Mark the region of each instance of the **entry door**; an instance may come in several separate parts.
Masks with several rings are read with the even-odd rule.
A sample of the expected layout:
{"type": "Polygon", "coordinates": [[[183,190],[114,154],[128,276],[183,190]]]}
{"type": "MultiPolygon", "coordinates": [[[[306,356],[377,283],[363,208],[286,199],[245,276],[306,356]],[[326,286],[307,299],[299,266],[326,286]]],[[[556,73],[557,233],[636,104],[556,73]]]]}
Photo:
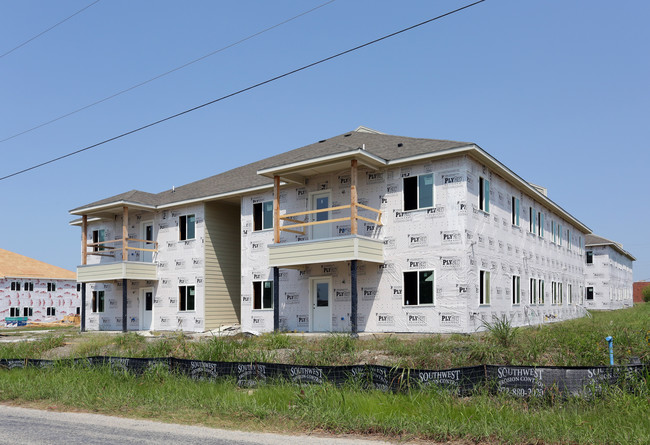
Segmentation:
{"type": "Polygon", "coordinates": [[[317,278],[312,280],[311,289],[312,319],[312,331],[317,332],[331,332],[331,278],[317,278]]]}
{"type": "MultiPolygon", "coordinates": [[[[153,249],[154,247],[153,240],[154,242],[153,222],[150,221],[142,223],[142,239],[148,241],[153,241],[151,242],[142,242],[142,248],[147,249],[153,249]]],[[[147,251],[141,251],[141,256],[140,254],[141,261],[151,263],[153,258],[153,252],[147,251]]]]}
{"type": "Polygon", "coordinates": [[[140,302],[140,330],[151,330],[153,326],[152,327],[153,313],[153,288],[141,289],[140,302]]]}
{"type": "MultiPolygon", "coordinates": [[[[320,192],[312,194],[312,203],[311,210],[325,209],[330,207],[330,191],[325,192],[320,192]]],[[[311,239],[331,238],[331,223],[324,223],[322,224],[317,224],[312,226],[312,234],[311,239]]],[[[330,219],[328,211],[315,213],[314,221],[326,221],[330,219]]]]}

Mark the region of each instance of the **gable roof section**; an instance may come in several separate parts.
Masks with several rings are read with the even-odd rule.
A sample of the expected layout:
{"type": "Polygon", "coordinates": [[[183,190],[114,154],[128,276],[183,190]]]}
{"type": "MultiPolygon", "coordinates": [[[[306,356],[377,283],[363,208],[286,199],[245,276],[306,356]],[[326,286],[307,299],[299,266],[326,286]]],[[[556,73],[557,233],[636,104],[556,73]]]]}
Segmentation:
{"type": "Polygon", "coordinates": [[[0,249],[0,278],[32,278],[61,279],[76,280],[76,273],[38,260],[2,249],[0,249]]]}
{"type": "Polygon", "coordinates": [[[593,234],[589,234],[585,236],[585,247],[609,246],[621,254],[627,257],[632,261],[636,261],[636,258],[631,254],[625,250],[624,250],[622,245],[611,240],[593,234]]]}
{"type": "Polygon", "coordinates": [[[441,155],[464,152],[473,155],[476,159],[494,169],[516,187],[526,191],[538,201],[546,204],[586,233],[592,232],[589,228],[510,170],[505,165],[473,143],[466,142],[418,138],[389,135],[364,127],[360,127],[353,131],[349,132],[255,162],[200,180],[156,194],[145,193],[135,190],[70,210],[72,214],[81,215],[100,206],[115,206],[125,204],[145,207],[166,208],[188,203],[222,198],[252,192],[258,189],[272,187],[272,177],[275,170],[279,171],[282,167],[307,163],[323,158],[352,156],[363,153],[386,165],[393,165],[441,155]]]}

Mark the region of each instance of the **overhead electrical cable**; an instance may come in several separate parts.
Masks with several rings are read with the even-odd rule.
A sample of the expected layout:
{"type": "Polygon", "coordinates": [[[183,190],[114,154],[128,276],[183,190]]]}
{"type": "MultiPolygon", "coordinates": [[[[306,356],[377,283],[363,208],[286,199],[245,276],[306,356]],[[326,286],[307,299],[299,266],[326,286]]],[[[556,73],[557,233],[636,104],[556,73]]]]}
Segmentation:
{"type": "Polygon", "coordinates": [[[159,79],[189,66],[195,63],[240,44],[244,42],[274,29],[328,5],[337,0],[330,0],[328,1],[274,25],[266,28],[223,47],[160,74],[115,93],[87,105],[35,126],[0,140],[0,143],[4,142],[43,127],[109,100],[159,79]]]}
{"type": "Polygon", "coordinates": [[[0,181],[4,180],[66,158],[97,147],[135,133],[216,103],[286,77],[363,48],[411,30],[469,8],[487,0],[480,0],[411,26],[341,52],[285,73],[250,86],[202,104],[185,110],[118,135],[94,144],[32,166],[2,177],[0,177],[0,181]]]}
{"type": "Polygon", "coordinates": [[[92,3],[79,10],[73,14],[64,19],[22,43],[10,50],[0,55],[0,58],[4,57],[22,47],[41,36],[67,21],[87,9],[99,2],[101,0],[97,0],[92,3]]]}

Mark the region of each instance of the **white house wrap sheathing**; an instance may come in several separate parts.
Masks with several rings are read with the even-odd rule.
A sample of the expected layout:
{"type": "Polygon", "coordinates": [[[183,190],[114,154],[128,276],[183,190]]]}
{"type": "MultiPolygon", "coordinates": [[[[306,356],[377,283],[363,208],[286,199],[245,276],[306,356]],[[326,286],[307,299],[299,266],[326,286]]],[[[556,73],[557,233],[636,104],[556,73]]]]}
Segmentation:
{"type": "MultiPolygon", "coordinates": [[[[581,241],[583,235],[562,220],[562,226],[571,230],[573,250],[553,244],[549,239],[527,233],[528,207],[532,206],[546,213],[544,224],[546,234],[554,217],[549,211],[467,157],[460,157],[377,171],[360,168],[358,176],[359,202],[382,211],[383,228],[360,220],[358,234],[383,241],[385,263],[358,262],[358,330],[369,332],[472,332],[483,327],[482,321],[506,315],[516,325],[533,324],[581,316],[582,310],[575,306],[580,286],[584,283],[581,241]],[[403,212],[403,177],[434,173],[434,207],[426,209],[403,212]],[[413,270],[434,271],[434,305],[405,306],[403,296],[403,272],[413,270]],[[531,305],[527,299],[529,278],[545,279],[545,305],[531,305]],[[551,281],[572,286],[573,304],[568,304],[566,294],[562,304],[550,305],[551,281]],[[491,304],[479,306],[479,273],[481,269],[491,272],[491,304]],[[478,181],[481,174],[490,180],[490,214],[478,209],[478,181]],[[521,276],[521,303],[512,305],[510,289],[513,274],[521,276]],[[511,224],[510,201],[514,194],[520,199],[520,228],[511,224]]],[[[280,268],[280,328],[289,330],[308,331],[311,325],[310,278],[330,277],[332,286],[331,331],[350,331],[350,266],[348,260],[331,263],[315,263],[296,269],[280,268]]],[[[268,245],[273,243],[273,230],[253,231],[253,203],[273,200],[272,192],[242,197],[242,325],[245,330],[269,331],[273,329],[273,309],[252,309],[253,281],[273,280],[268,260],[268,245]]],[[[331,207],[350,203],[350,171],[346,170],[336,173],[310,177],[304,186],[287,186],[280,189],[280,215],[309,210],[312,192],[331,190],[331,207]]],[[[331,223],[332,238],[350,236],[350,223],[331,223]]],[[[281,243],[303,241],[309,237],[281,232],[281,243]]],[[[331,212],[330,219],[349,215],[349,210],[331,212]]],[[[373,219],[374,213],[361,210],[362,215],[373,219]]]]}
{"type": "Polygon", "coordinates": [[[0,322],[4,322],[5,317],[11,317],[11,308],[18,310],[19,314],[13,316],[27,317],[29,322],[50,322],[63,319],[66,315],[73,315],[77,313],[77,309],[80,305],[80,298],[76,288],[77,282],[73,280],[38,278],[8,278],[0,278],[0,322]],[[48,290],[48,285],[55,284],[55,291],[48,290]],[[20,284],[20,289],[16,290],[15,282],[20,284]],[[28,290],[25,290],[25,283],[29,283],[28,290]],[[28,315],[30,308],[32,315],[28,315]],[[14,288],[12,291],[12,283],[14,283],[14,288]],[[27,315],[24,308],[28,309],[27,315]]]}
{"type": "Polygon", "coordinates": [[[608,245],[589,246],[586,250],[593,251],[593,264],[586,264],[586,288],[593,287],[593,300],[585,299],[584,304],[589,309],[617,309],[633,306],[633,294],[632,289],[633,283],[632,260],[608,245]]]}
{"type": "MultiPolygon", "coordinates": [[[[142,329],[141,319],[143,300],[143,290],[152,289],[154,297],[151,329],[170,330],[203,331],[204,327],[204,221],[204,206],[202,203],[177,209],[153,212],[143,212],[133,211],[129,214],[128,229],[128,238],[143,239],[141,225],[146,222],[153,222],[154,230],[154,238],[159,244],[159,252],[152,255],[151,261],[156,262],[158,280],[128,280],[127,309],[127,329],[132,330],[142,329]],[[195,286],[195,311],[179,311],[179,286],[195,286]],[[179,216],[195,214],[195,238],[190,240],[179,240],[179,216]]],[[[108,282],[88,283],[86,302],[87,326],[88,330],[122,330],[122,280],[108,282]],[[104,313],[92,312],[92,291],[104,291],[105,304],[104,313]]],[[[91,222],[88,227],[88,243],[92,243],[92,231],[101,229],[105,230],[105,240],[122,238],[122,216],[118,215],[114,221],[91,222]]],[[[115,252],[113,256],[88,255],[88,265],[121,262],[121,252],[115,252]]],[[[131,250],[128,261],[140,262],[144,254],[139,251],[131,250]]]]}

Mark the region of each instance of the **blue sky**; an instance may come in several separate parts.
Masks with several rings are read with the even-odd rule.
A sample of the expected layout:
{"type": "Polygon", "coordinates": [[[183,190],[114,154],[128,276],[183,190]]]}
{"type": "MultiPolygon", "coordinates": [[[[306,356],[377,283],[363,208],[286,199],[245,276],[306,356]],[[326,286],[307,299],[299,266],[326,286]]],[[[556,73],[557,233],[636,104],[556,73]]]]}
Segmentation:
{"type": "MultiPolygon", "coordinates": [[[[489,1],[375,45],[76,156],[0,182],[2,248],[73,270],[80,261],[80,231],[68,225],[72,208],[135,188],[154,193],[365,125],[391,134],[475,142],[528,181],[548,187],[548,196],[602,236],[618,241],[636,257],[634,280],[650,279],[648,182],[650,110],[649,3],[645,1],[489,1]]],[[[103,0],[0,60],[0,140],[101,99],[322,4],[326,0],[243,0],[236,2],[103,0]]],[[[427,1],[336,0],[320,9],[149,84],[47,126],[1,143],[0,177],[97,142],[470,3],[449,0],[427,1]]],[[[91,3],[91,0],[27,0],[19,2],[0,2],[0,55],[91,3]]]]}

